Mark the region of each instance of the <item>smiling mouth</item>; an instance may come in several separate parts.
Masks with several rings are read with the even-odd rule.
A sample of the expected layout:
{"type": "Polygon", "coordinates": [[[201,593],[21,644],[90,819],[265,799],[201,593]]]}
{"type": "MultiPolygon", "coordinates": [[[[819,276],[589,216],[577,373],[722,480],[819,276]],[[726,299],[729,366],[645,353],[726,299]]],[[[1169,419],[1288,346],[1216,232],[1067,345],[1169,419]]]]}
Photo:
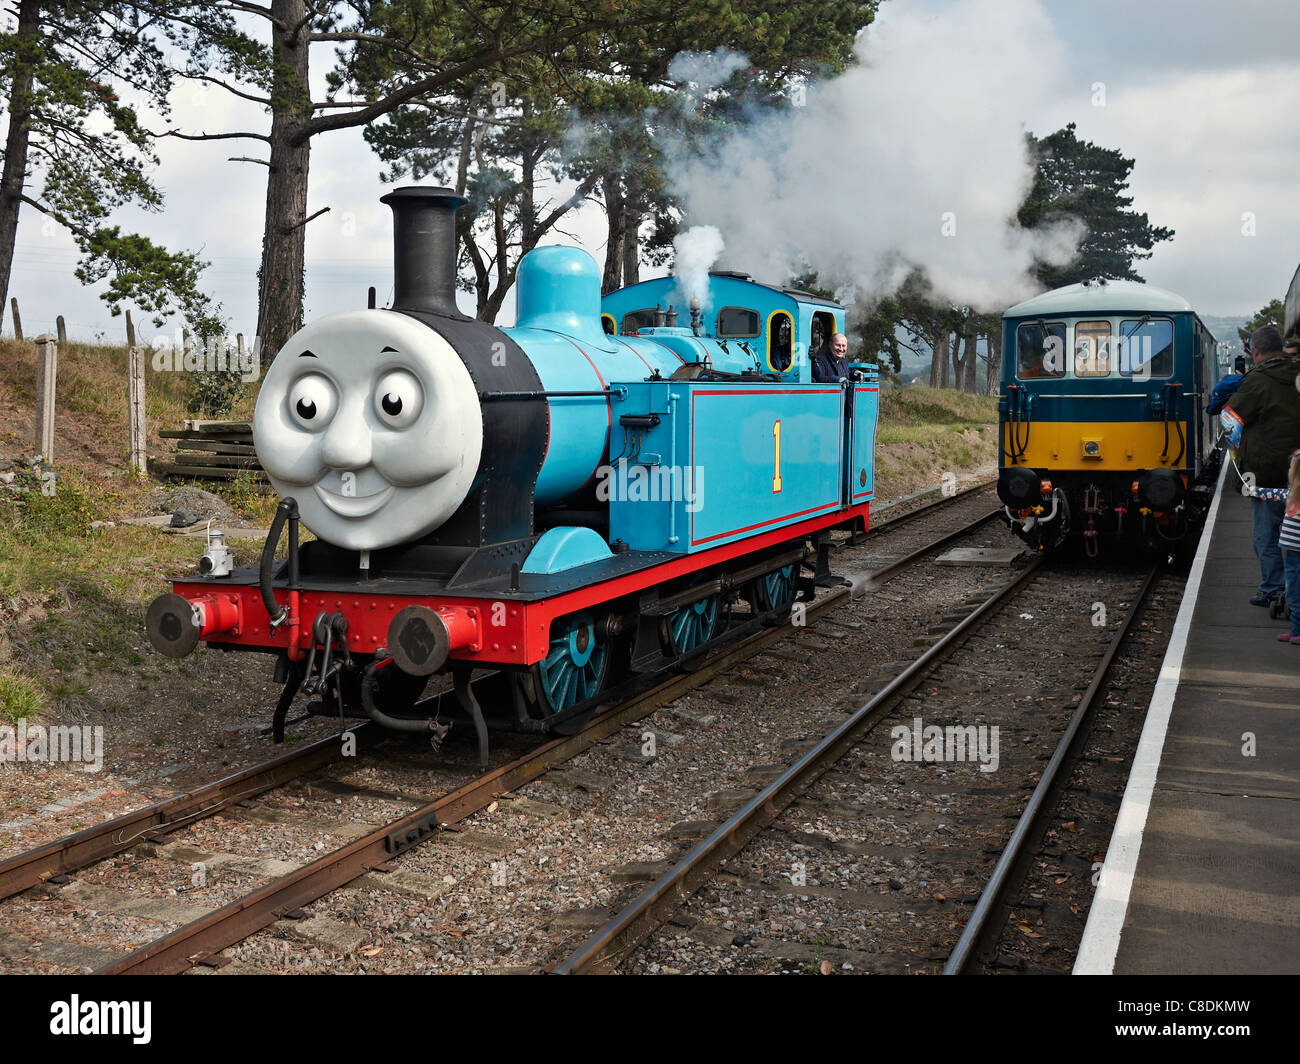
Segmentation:
{"type": "Polygon", "coordinates": [[[386,503],[396,489],[391,485],[385,486],[381,491],[365,496],[345,496],[328,491],[318,483],[313,488],[321,500],[330,510],[346,518],[363,518],[374,513],[386,503]]]}

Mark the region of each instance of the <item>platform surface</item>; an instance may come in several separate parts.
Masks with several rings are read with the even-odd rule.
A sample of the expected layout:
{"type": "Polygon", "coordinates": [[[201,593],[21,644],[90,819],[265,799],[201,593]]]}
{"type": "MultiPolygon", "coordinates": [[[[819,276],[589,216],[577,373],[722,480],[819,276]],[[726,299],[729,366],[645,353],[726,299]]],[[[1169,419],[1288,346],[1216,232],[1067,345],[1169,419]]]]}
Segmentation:
{"type": "Polygon", "coordinates": [[[1290,626],[1247,602],[1257,589],[1260,571],[1251,544],[1250,501],[1223,487],[1193,568],[1113,836],[1075,969],[1076,973],[1155,974],[1300,973],[1300,646],[1278,642],[1275,635],[1290,626]]]}

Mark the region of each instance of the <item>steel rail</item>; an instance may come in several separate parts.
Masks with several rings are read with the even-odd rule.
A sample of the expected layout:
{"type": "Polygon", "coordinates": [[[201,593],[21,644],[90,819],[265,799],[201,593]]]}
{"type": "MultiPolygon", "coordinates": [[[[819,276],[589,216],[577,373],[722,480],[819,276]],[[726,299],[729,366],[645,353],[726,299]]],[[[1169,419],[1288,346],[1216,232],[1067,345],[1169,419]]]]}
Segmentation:
{"type": "MultiPolygon", "coordinates": [[[[0,900],[39,884],[54,875],[76,871],[147,841],[223,811],[230,803],[265,792],[313,770],[342,759],[341,732],[197,788],[55,840],[0,863],[0,900]]],[[[377,730],[360,721],[350,729],[358,736],[358,748],[374,738],[377,730]]]]}
{"type": "Polygon", "coordinates": [[[973,520],[964,526],[937,539],[913,551],[896,561],[867,573],[863,582],[855,585],[855,593],[859,594],[878,586],[897,573],[913,564],[926,554],[970,533],[983,524],[1002,515],[1003,511],[999,508],[991,511],[973,520]]]}
{"type": "MultiPolygon", "coordinates": [[[[898,526],[908,523],[918,517],[932,513],[974,494],[992,489],[996,486],[996,480],[983,481],[955,493],[907,512],[897,517],[886,520],[872,526],[868,534],[889,531],[898,526]]],[[[876,508],[876,512],[887,512],[895,507],[943,490],[942,485],[929,488],[919,493],[876,508]]]]}
{"type": "Polygon", "coordinates": [[[552,970],[559,974],[610,972],[730,858],[742,850],[749,840],[781,813],[804,790],[859,741],[862,734],[890,712],[899,701],[919,685],[937,663],[953,651],[971,629],[983,621],[1036,576],[1044,561],[1041,556],[1035,557],[1022,573],[986,600],[900,674],[697,845],[673,867],[594,934],[583,945],[552,970]]]}
{"type": "Polygon", "coordinates": [[[943,969],[943,975],[962,974],[970,961],[1019,859],[1024,846],[1043,812],[1048,808],[1048,800],[1061,768],[1066,762],[1085,721],[1090,717],[1097,696],[1124,641],[1163,568],[1158,565],[1148,573],[1125,618],[1093,673],[1092,679],[1015,827],[943,969]]]}
{"type": "MultiPolygon", "coordinates": [[[[616,708],[599,715],[571,736],[559,737],[347,845],[321,857],[227,905],[141,947],[100,969],[97,974],[177,974],[273,923],[284,914],[312,902],[454,825],[503,795],[531,781],[622,728],[649,715],[665,703],[703,685],[724,670],[785,639],[792,625],[787,624],[750,635],[691,673],[672,677],[616,708]]],[[[808,607],[805,617],[816,618],[841,606],[853,595],[849,588],[839,588],[808,607]]],[[[952,533],[908,557],[912,561],[954,537],[952,533]]],[[[988,519],[980,518],[963,532],[988,519]]]]}
{"type": "MultiPolygon", "coordinates": [[[[527,783],[631,723],[641,720],[663,704],[706,683],[722,670],[787,637],[789,625],[752,634],[693,673],[675,676],[612,710],[598,716],[573,735],[553,739],[520,758],[487,773],[347,845],[321,857],[227,905],[101,968],[97,974],[175,974],[186,970],[201,959],[237,943],[292,910],[306,905],[462,820],[503,795],[527,783]]],[[[849,593],[847,588],[835,591],[807,609],[815,617],[842,605],[849,593]]]]}
{"type": "MultiPolygon", "coordinates": [[[[219,813],[232,802],[255,796],[341,759],[340,732],[197,788],[147,806],[0,861],[0,901],[55,876],[74,872],[155,838],[219,813]]],[[[933,548],[973,528],[975,524],[915,552],[888,567],[889,574],[905,567],[933,548]]],[[[359,737],[359,748],[378,737],[369,721],[356,721],[346,729],[359,737]]],[[[939,506],[933,503],[896,520],[901,522],[939,506]]],[[[887,570],[870,573],[871,582],[880,582],[887,570]]]]}

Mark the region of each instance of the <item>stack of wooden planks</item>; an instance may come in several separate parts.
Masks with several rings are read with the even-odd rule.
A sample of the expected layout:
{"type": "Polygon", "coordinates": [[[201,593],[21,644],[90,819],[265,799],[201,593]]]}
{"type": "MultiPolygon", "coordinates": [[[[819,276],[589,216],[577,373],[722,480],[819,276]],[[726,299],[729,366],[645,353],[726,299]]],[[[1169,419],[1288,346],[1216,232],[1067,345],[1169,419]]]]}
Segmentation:
{"type": "Polygon", "coordinates": [[[252,424],[247,421],[212,421],[186,420],[179,429],[163,429],[158,434],[163,438],[178,441],[170,461],[149,458],[149,471],[156,476],[177,476],[204,479],[228,480],[243,475],[263,483],[267,481],[256,456],[252,435],[252,424]]]}

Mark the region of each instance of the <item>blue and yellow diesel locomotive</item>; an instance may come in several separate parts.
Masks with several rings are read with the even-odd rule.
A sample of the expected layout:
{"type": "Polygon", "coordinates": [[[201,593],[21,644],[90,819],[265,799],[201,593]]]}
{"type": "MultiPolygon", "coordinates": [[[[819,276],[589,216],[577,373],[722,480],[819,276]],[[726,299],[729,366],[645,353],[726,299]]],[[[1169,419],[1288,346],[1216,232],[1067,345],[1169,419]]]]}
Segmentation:
{"type": "Polygon", "coordinates": [[[1217,376],[1215,339],[1184,298],[1155,287],[1125,280],[1065,286],[1012,307],[1004,313],[998,493],[1012,530],[1036,550],[1052,549],[1071,541],[1095,558],[1104,543],[1139,544],[1143,549],[1169,553],[1197,526],[1208,505],[1212,467],[1217,462],[1212,425],[1204,409],[1217,376]]]}
{"type": "Polygon", "coordinates": [[[618,672],[690,660],[725,629],[733,604],[745,599],[751,615],[771,621],[788,613],[801,582],[826,576],[827,532],[836,527],[866,528],[874,486],[873,451],[879,388],[871,372],[855,381],[815,383],[808,353],[844,326],[844,308],[798,291],[772,288],[732,275],[712,275],[689,325],[676,325],[665,308],[676,282],[651,281],[601,300],[599,268],[586,251],[558,246],[535,249],[519,264],[516,326],[504,329],[465,317],[455,306],[455,211],[464,201],[444,189],[410,187],[383,197],[394,210],[395,278],[392,308],[342,311],[309,324],[289,340],[266,372],[253,420],[256,453],[282,501],[260,566],[233,569],[208,555],[201,576],[180,579],[151,606],[146,626],[156,649],[180,657],[203,641],[215,646],[272,653],[284,689],[275,716],[277,736],[297,689],[322,695],[318,710],[364,714],[389,727],[427,731],[437,707],[417,701],[432,673],[447,672],[486,749],[483,715],[469,682],[473,669],[490,669],[514,686],[501,702],[521,726],[545,727],[585,710],[618,672]],[[277,562],[275,545],[288,525],[289,555],[277,562]],[[818,558],[819,575],[800,578],[805,558],[818,558]],[[317,538],[298,544],[299,519],[317,538]]]}

